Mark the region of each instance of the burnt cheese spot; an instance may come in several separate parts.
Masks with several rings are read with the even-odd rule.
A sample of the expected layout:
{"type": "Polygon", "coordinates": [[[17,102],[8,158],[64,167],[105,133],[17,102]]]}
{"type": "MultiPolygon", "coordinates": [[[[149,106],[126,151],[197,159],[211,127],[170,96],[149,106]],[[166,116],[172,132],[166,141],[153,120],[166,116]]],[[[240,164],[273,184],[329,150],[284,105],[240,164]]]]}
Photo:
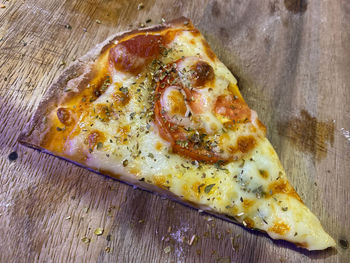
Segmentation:
{"type": "Polygon", "coordinates": [[[177,90],[174,90],[170,91],[167,97],[167,105],[170,111],[169,113],[172,115],[176,115],[185,116],[187,109],[184,98],[183,94],[179,91],[177,90]]]}
{"type": "Polygon", "coordinates": [[[268,230],[275,233],[280,235],[284,235],[289,232],[290,228],[289,225],[281,221],[275,221],[272,227],[271,226],[268,230]]]}
{"type": "Polygon", "coordinates": [[[245,153],[249,152],[251,150],[255,147],[256,143],[256,141],[254,137],[252,136],[240,136],[237,140],[237,145],[240,152],[245,153]]]}
{"type": "Polygon", "coordinates": [[[268,172],[265,170],[259,170],[259,174],[260,174],[262,178],[267,179],[269,176],[268,172]]]}
{"type": "Polygon", "coordinates": [[[243,208],[247,210],[252,207],[255,203],[255,201],[253,200],[248,199],[244,199],[242,203],[242,206],[245,207],[243,208]]]}
{"type": "Polygon", "coordinates": [[[57,110],[57,116],[60,122],[65,125],[68,126],[73,123],[74,119],[73,119],[71,110],[67,108],[61,107],[57,110]]]}
{"type": "Polygon", "coordinates": [[[293,187],[289,184],[287,180],[283,179],[279,179],[269,185],[268,190],[269,190],[268,192],[272,194],[270,195],[279,194],[285,194],[293,197],[303,203],[300,197],[296,192],[293,187]]]}
{"type": "Polygon", "coordinates": [[[123,126],[119,127],[117,131],[118,133],[118,137],[119,143],[126,144],[128,143],[128,136],[130,132],[130,126],[128,125],[123,126]]]}
{"type": "Polygon", "coordinates": [[[103,122],[108,122],[110,120],[111,114],[111,110],[107,104],[97,104],[94,109],[96,114],[97,114],[96,117],[97,118],[103,122]]]}
{"type": "Polygon", "coordinates": [[[227,121],[223,123],[224,128],[231,130],[234,130],[235,128],[235,122],[233,121],[227,121]]]}
{"type": "Polygon", "coordinates": [[[196,87],[204,86],[207,83],[213,80],[215,76],[213,68],[207,63],[203,61],[200,61],[193,65],[192,64],[191,71],[194,73],[192,74],[193,80],[193,85],[196,87]]]}
{"type": "Polygon", "coordinates": [[[112,95],[112,97],[114,101],[113,105],[116,107],[123,106],[127,105],[129,103],[130,99],[129,93],[123,92],[118,91],[112,95]]]}
{"type": "Polygon", "coordinates": [[[110,65],[115,67],[117,70],[135,75],[141,72],[145,67],[149,63],[160,54],[161,50],[160,46],[164,45],[164,40],[162,36],[158,35],[137,35],[137,36],[119,43],[109,51],[109,59],[110,65]]]}

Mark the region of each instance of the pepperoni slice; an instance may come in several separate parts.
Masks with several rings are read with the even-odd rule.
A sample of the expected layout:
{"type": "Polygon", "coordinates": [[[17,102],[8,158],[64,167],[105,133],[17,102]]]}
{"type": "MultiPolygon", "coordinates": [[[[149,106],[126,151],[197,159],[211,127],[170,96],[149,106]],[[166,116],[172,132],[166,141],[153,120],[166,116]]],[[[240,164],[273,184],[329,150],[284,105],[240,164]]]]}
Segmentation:
{"type": "Polygon", "coordinates": [[[163,37],[159,35],[139,35],[127,40],[119,43],[109,51],[109,61],[110,65],[119,71],[130,73],[136,75],[142,71],[146,65],[159,55],[161,51],[161,47],[164,43],[163,37]]]}

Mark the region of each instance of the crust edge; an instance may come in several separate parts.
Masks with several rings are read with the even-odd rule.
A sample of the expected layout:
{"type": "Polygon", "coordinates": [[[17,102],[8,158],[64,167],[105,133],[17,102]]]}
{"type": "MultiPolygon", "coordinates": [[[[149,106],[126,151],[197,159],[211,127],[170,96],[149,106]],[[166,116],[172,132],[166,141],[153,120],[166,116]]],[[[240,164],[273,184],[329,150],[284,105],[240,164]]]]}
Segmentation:
{"type": "Polygon", "coordinates": [[[195,203],[185,200],[178,196],[165,189],[154,186],[143,181],[127,179],[120,179],[117,175],[107,174],[103,172],[87,167],[80,163],[55,154],[37,145],[26,142],[20,142],[24,146],[55,157],[99,175],[112,179],[124,184],[138,188],[161,197],[163,197],[176,202],[180,204],[191,208],[215,217],[237,225],[244,228],[252,233],[260,233],[274,242],[282,242],[282,244],[293,244],[294,246],[287,246],[292,249],[297,250],[304,251],[303,249],[311,250],[307,247],[303,246],[303,244],[298,243],[294,243],[290,241],[279,239],[272,238],[268,233],[262,230],[255,228],[248,228],[234,218],[224,214],[219,213],[206,206],[201,206],[195,203]]]}

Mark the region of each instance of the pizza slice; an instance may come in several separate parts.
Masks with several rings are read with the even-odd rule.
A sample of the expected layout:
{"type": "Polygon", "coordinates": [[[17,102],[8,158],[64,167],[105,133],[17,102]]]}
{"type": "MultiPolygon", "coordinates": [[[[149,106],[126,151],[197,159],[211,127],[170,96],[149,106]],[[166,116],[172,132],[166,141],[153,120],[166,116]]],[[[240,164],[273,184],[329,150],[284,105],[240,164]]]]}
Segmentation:
{"type": "Polygon", "coordinates": [[[67,69],[49,89],[32,119],[19,139],[22,144],[62,158],[97,172],[107,175],[125,182],[175,199],[195,207],[239,223],[248,228],[254,228],[265,232],[274,239],[283,239],[310,250],[321,250],[335,245],[334,241],[323,229],[318,219],[305,205],[288,181],[284,170],[272,146],[265,136],[266,130],[258,118],[256,112],[249,108],[239,92],[236,79],[212,51],[201,34],[187,18],[181,18],[171,22],[152,27],[117,34],[97,46],[67,69]]]}

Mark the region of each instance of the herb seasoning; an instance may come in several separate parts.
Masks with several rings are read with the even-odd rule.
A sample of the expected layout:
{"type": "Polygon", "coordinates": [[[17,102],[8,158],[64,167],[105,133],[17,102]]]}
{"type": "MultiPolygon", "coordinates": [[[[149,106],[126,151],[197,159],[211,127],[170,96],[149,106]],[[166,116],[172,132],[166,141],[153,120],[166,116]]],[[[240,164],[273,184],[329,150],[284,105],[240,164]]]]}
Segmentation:
{"type": "Polygon", "coordinates": [[[209,184],[211,185],[207,185],[204,190],[204,191],[207,195],[215,185],[216,184],[209,184]]]}

